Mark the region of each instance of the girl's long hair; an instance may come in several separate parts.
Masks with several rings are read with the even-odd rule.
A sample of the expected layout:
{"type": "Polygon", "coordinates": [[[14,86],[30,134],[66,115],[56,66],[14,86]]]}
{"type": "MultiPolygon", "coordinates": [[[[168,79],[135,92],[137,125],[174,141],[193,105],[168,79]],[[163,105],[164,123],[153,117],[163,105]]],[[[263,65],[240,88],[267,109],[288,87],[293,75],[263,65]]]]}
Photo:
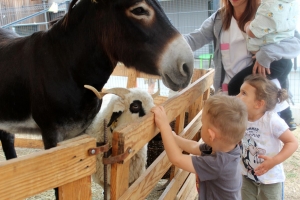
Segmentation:
{"type": "MultiPolygon", "coordinates": [[[[240,29],[240,30],[244,31],[244,26],[246,23],[254,18],[256,12],[259,5],[257,0],[247,0],[247,3],[246,8],[241,17],[237,22],[240,29]]],[[[228,30],[230,26],[232,16],[234,15],[234,9],[230,1],[228,0],[220,0],[221,9],[221,13],[223,24],[223,26],[224,30],[228,30]]]]}

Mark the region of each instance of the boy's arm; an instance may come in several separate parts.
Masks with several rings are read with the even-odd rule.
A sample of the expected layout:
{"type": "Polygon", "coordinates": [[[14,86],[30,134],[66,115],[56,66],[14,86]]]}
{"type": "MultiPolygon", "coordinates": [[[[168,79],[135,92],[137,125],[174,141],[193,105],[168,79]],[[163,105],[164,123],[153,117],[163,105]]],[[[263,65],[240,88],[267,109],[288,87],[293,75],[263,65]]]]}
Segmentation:
{"type": "Polygon", "coordinates": [[[191,154],[196,155],[200,155],[201,153],[200,149],[199,148],[200,144],[197,142],[193,140],[186,139],[180,136],[178,136],[175,132],[171,132],[173,133],[173,136],[178,146],[184,151],[191,154]]]}
{"type": "Polygon", "coordinates": [[[164,146],[166,152],[170,162],[176,166],[184,170],[189,172],[196,173],[193,165],[191,156],[189,155],[182,154],[182,150],[181,149],[177,143],[174,136],[172,132],[172,130],[168,122],[168,119],[165,112],[164,108],[162,106],[153,107],[151,111],[155,114],[155,122],[157,126],[160,130],[164,146]]]}

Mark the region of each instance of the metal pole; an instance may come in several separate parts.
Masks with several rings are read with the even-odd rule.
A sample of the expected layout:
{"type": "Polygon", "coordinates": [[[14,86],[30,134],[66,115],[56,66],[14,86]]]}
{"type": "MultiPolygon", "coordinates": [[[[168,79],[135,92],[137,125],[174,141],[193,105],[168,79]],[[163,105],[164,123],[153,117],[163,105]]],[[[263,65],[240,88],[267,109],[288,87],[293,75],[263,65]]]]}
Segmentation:
{"type": "Polygon", "coordinates": [[[69,8],[70,2],[70,0],[66,0],[65,3],[66,1],[66,6],[65,13],[67,13],[69,8]]]}
{"type": "MultiPolygon", "coordinates": [[[[48,9],[45,9],[43,10],[33,14],[20,19],[5,25],[0,28],[6,28],[11,26],[15,24],[25,20],[41,14],[48,12],[48,9]]],[[[69,0],[62,2],[57,5],[59,6],[67,2],[69,2],[69,0]]]]}
{"type": "MultiPolygon", "coordinates": [[[[48,25],[48,21],[47,12],[44,13],[44,14],[46,25],[45,23],[46,27],[46,31],[47,30],[49,29],[48,25]]],[[[46,1],[48,0],[42,0],[43,4],[44,10],[46,10],[46,1]]]]}

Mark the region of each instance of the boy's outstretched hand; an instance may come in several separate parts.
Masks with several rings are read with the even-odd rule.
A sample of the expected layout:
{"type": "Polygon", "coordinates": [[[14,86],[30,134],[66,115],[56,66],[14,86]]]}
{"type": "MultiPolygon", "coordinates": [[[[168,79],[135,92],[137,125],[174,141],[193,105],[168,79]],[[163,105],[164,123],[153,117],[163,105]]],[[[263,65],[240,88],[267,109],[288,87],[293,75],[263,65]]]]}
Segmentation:
{"type": "Polygon", "coordinates": [[[168,118],[166,114],[165,110],[163,106],[156,106],[151,109],[151,112],[153,112],[155,116],[155,122],[157,127],[161,130],[164,125],[165,127],[166,123],[169,127],[168,118]]]}

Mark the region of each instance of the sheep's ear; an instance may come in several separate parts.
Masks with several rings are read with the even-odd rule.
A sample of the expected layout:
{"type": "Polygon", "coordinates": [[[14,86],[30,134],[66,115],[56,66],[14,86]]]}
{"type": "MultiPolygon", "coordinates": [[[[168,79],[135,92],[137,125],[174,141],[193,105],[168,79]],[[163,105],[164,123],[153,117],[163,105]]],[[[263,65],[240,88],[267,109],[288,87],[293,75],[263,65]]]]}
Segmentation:
{"type": "Polygon", "coordinates": [[[119,98],[118,99],[118,100],[114,102],[113,103],[113,107],[112,112],[120,112],[118,111],[124,112],[125,108],[125,104],[123,99],[119,98]]]}
{"type": "Polygon", "coordinates": [[[117,112],[113,112],[109,122],[107,125],[107,127],[110,127],[119,117],[123,112],[121,111],[117,112]]]}

